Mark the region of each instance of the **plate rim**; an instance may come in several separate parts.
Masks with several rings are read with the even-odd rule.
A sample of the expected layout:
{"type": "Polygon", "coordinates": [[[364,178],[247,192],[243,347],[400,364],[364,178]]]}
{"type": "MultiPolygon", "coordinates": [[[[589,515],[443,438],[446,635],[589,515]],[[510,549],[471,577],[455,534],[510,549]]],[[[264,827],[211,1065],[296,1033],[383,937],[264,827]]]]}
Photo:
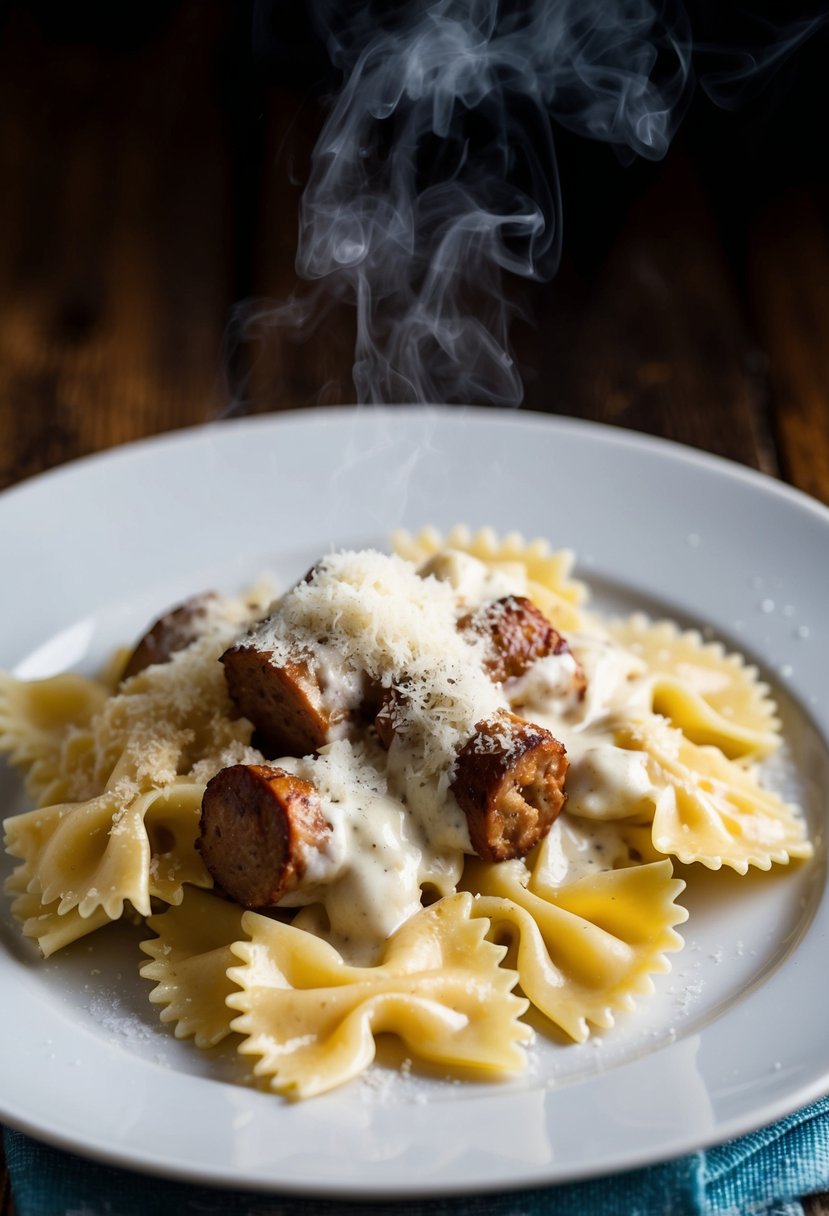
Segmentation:
{"type": "Polygon", "coordinates": [[[537,425],[594,438],[598,442],[611,439],[614,445],[660,452],[679,461],[725,472],[756,487],[761,487],[829,520],[829,506],[802,489],[760,468],[742,463],[734,458],[700,448],[679,440],[614,424],[562,413],[549,413],[520,406],[513,410],[494,406],[462,405],[445,406],[427,403],[420,405],[339,405],[283,408],[277,412],[222,417],[147,435],[78,456],[27,476],[0,489],[0,502],[38,489],[42,483],[80,474],[86,469],[153,452],[157,449],[189,442],[219,430],[270,429],[275,426],[349,420],[354,422],[385,414],[410,419],[431,416],[475,419],[476,424],[516,422],[520,425],[537,425]]]}

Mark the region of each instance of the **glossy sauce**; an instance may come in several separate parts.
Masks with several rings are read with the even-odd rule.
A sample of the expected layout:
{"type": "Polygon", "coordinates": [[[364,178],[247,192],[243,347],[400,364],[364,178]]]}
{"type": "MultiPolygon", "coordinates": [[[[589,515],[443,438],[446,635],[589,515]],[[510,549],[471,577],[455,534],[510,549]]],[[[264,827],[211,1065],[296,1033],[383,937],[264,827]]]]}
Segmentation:
{"type": "MultiPolygon", "coordinates": [[[[627,851],[612,821],[634,815],[654,797],[643,755],[615,746],[615,724],[647,706],[648,690],[643,663],[604,637],[601,627],[568,638],[571,651],[539,660],[520,680],[503,690],[483,675],[480,653],[459,640],[454,621],[472,608],[505,595],[525,595],[525,581],[514,571],[493,570],[465,554],[448,554],[431,563],[426,583],[435,586],[437,601],[447,605],[446,590],[453,589],[452,603],[437,631],[433,618],[414,648],[420,662],[435,669],[434,694],[407,712],[387,752],[369,736],[357,742],[340,738],[315,756],[278,761],[279,765],[315,783],[332,830],[327,848],[316,855],[302,888],[281,901],[284,907],[302,907],[296,923],[331,941],[351,963],[375,961],[386,939],[421,907],[424,890],[431,896],[451,894],[460,878],[465,855],[471,851],[465,818],[449,788],[455,755],[480,719],[504,706],[545,727],[566,746],[570,763],[567,807],[544,846],[545,866],[557,883],[627,862],[627,851]],[[577,662],[586,674],[587,688],[580,697],[572,690],[577,662]],[[460,678],[464,680],[455,704],[450,704],[460,678]],[[436,632],[438,649],[428,653],[436,632]]],[[[336,686],[338,666],[327,660],[328,641],[319,653],[329,686],[336,686]]],[[[341,700],[356,696],[353,668],[345,676],[341,700]]],[[[378,672],[381,655],[367,650],[361,658],[378,672]]]]}

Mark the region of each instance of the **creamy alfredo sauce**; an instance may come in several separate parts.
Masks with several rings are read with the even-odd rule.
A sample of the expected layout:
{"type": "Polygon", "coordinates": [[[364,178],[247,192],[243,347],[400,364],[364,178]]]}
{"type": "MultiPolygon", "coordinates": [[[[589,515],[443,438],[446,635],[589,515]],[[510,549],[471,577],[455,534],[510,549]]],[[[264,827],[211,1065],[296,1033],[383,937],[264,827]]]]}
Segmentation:
{"type": "Polygon", "coordinates": [[[418,572],[403,559],[367,552],[335,554],[323,559],[310,578],[277,601],[272,614],[250,637],[279,663],[301,655],[311,659],[325,689],[327,707],[345,711],[355,708],[364,692],[364,672],[384,687],[404,690],[395,707],[395,736],[386,751],[365,728],[357,738],[337,737],[316,755],[273,762],[315,784],[332,831],[324,849],[310,851],[303,886],[281,899],[281,907],[302,907],[295,923],[331,941],[352,962],[372,961],[388,937],[421,907],[423,891],[440,896],[454,891],[470,846],[465,818],[449,788],[456,755],[480,721],[506,709],[547,728],[565,745],[570,762],[567,806],[545,849],[549,880],[559,882],[624,861],[613,827],[598,822],[633,816],[653,797],[643,755],[616,747],[613,732],[620,718],[647,707],[648,687],[643,663],[594,630],[568,636],[569,651],[537,661],[521,679],[502,689],[483,672],[484,645],[458,632],[456,620],[476,607],[507,595],[527,595],[523,567],[495,570],[463,553],[445,553],[418,572]],[[572,691],[577,662],[588,679],[582,696],[572,691]]]}

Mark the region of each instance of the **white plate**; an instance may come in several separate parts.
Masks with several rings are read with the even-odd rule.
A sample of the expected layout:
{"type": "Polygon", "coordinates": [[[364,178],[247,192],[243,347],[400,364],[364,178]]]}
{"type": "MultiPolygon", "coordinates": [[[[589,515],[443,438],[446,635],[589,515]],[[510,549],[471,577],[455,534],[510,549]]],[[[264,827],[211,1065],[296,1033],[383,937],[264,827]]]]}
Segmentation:
{"type": "MultiPolygon", "coordinates": [[[[91,672],[113,647],[135,636],[159,610],[197,588],[237,589],[265,568],[293,580],[328,546],[383,545],[392,526],[487,524],[576,549],[580,570],[608,606],[664,612],[714,631],[758,662],[779,693],[795,770],[785,779],[804,801],[817,845],[814,863],[746,877],[703,872],[688,893],[687,945],[653,997],[607,1035],[581,1047],[539,1042],[527,1076],[503,1085],[475,1085],[375,1069],[370,1078],[300,1106],[231,1082],[235,1060],[204,1055],[160,1028],[137,974],[137,934],[115,926],[45,963],[23,942],[4,904],[0,933],[0,1118],[51,1142],[139,1170],[227,1185],[342,1196],[397,1197],[556,1183],[666,1159],[756,1127],[829,1090],[829,1036],[826,1025],[829,908],[825,897],[829,639],[829,511],[765,478],[666,443],[576,422],[492,410],[324,410],[226,423],[141,443],[52,472],[0,497],[0,665],[32,678],[71,666],[91,672]]],[[[8,811],[24,808],[18,780],[2,771],[0,795],[8,811]]]]}

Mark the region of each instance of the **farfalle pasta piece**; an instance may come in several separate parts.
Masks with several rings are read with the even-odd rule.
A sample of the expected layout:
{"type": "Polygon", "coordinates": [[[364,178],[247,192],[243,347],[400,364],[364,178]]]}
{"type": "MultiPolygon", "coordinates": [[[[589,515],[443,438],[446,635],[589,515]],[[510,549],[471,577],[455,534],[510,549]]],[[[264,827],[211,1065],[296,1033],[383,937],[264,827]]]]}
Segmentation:
{"type": "Polygon", "coordinates": [[[41,805],[60,800],[69,792],[69,773],[83,766],[92,745],[90,725],[110,696],[106,684],[71,673],[67,673],[40,680],[22,681],[4,672],[0,672],[0,751],[8,754],[12,763],[24,772],[26,793],[41,805]]]}
{"type": "Polygon", "coordinates": [[[642,614],[636,614],[626,620],[613,623],[609,630],[614,639],[644,661],[651,675],[653,711],[670,719],[694,743],[716,745],[728,758],[754,760],[767,756],[778,747],[780,722],[768,686],[761,681],[756,668],[747,664],[742,656],[728,653],[720,642],[705,642],[697,630],[682,631],[671,621],[654,622],[642,614]]]}
{"type": "Polygon", "coordinates": [[[199,1048],[213,1047],[231,1034],[232,1013],[225,1001],[237,989],[227,972],[237,961],[230,946],[244,937],[242,922],[244,911],[237,905],[204,891],[189,888],[181,905],[148,918],[147,925],[158,937],[141,942],[141,949],[151,958],[140,967],[141,977],[157,982],[148,999],[154,1004],[163,1006],[160,1016],[162,1023],[174,1023],[176,1038],[192,1037],[199,1048]]]}
{"type": "Polygon", "coordinates": [[[526,541],[519,533],[511,533],[500,539],[492,529],[484,528],[474,534],[465,526],[457,525],[445,537],[435,529],[427,528],[414,535],[401,530],[394,533],[392,540],[394,551],[418,565],[439,553],[449,549],[462,551],[493,567],[507,569],[514,567],[526,581],[525,593],[555,626],[564,631],[579,628],[584,620],[580,609],[587,599],[585,584],[571,577],[575,555],[569,550],[552,551],[547,541],[540,539],[526,541]]]}
{"type": "Polygon", "coordinates": [[[473,860],[464,871],[464,885],[477,893],[473,914],[489,918],[494,935],[506,934],[516,940],[514,956],[521,991],[539,1011],[579,1043],[590,1035],[590,1026],[608,1028],[614,1024],[615,1014],[632,1010],[636,997],[653,992],[652,975],[671,969],[665,953],[678,950],[684,945],[674,927],[687,919],[687,911],[674,902],[686,885],[673,877],[670,861],[662,861],[599,872],[554,888],[534,876],[521,861],[492,865],[473,860]]]}
{"type": "Polygon", "coordinates": [[[607,871],[663,860],[665,855],[656,850],[652,841],[651,815],[646,819],[618,819],[602,821],[585,820],[564,811],[554,823],[549,833],[531,855],[532,865],[530,885],[533,890],[558,889],[587,874],[594,875],[607,871]]]}
{"type": "Polygon", "coordinates": [[[643,750],[648,756],[649,773],[658,791],[651,835],[658,852],[675,856],[684,864],[698,862],[714,870],[726,865],[743,875],[751,865],[766,871],[773,865],[811,857],[814,851],[806,836],[806,825],[797,808],[784,802],[776,793],[761,786],[753,772],[728,759],[714,746],[694,744],[662,718],[654,717],[620,730],[618,740],[622,746],[643,750]]]}
{"type": "Polygon", "coordinates": [[[528,1003],[512,993],[516,974],[499,966],[505,950],[485,940],[486,922],[471,919],[472,896],[462,893],[443,898],[405,923],[387,942],[381,963],[373,967],[349,966],[332,946],[296,928],[250,912],[243,917],[243,928],[252,940],[232,946],[243,964],[228,973],[242,990],[228,998],[228,1004],[240,1012],[231,1027],[245,1036],[240,1052],[259,1057],[254,1073],[268,1079],[272,1089],[302,1098],[325,1092],[359,1074],[375,1057],[375,1035],[389,1031],[399,1037],[414,1056],[453,1067],[465,1067],[496,1074],[519,1072],[526,1064],[520,1045],[530,1040],[531,1032],[519,1019],[528,1003]]]}
{"type": "Polygon", "coordinates": [[[7,892],[13,896],[12,911],[22,923],[23,936],[35,941],[43,957],[47,958],[56,952],[111,922],[103,908],[99,907],[86,917],[81,917],[77,907],[61,914],[57,910],[57,901],[45,906],[36,890],[29,891],[16,885],[15,876],[11,877],[6,885],[7,892]]]}
{"type": "Polygon", "coordinates": [[[22,862],[10,881],[11,890],[36,894],[39,907],[33,913],[27,904],[14,907],[18,916],[24,908],[26,934],[41,939],[40,927],[51,929],[51,923],[41,920],[45,913],[62,916],[77,909],[75,937],[90,931],[100,923],[99,908],[108,920],[119,919],[127,902],[142,916],[151,913],[151,896],[173,903],[180,903],[184,882],[208,888],[213,884],[195,847],[203,785],[179,782],[162,789],[151,789],[125,801],[116,787],[86,802],[45,807],[10,818],[5,822],[7,851],[22,862]]]}
{"type": "Polygon", "coordinates": [[[141,813],[150,848],[150,860],[148,885],[149,895],[172,905],[180,904],[186,884],[201,888],[212,888],[212,880],[196,847],[204,787],[201,783],[182,780],[160,790],[154,790],[136,799],[136,809],[141,813]]]}

